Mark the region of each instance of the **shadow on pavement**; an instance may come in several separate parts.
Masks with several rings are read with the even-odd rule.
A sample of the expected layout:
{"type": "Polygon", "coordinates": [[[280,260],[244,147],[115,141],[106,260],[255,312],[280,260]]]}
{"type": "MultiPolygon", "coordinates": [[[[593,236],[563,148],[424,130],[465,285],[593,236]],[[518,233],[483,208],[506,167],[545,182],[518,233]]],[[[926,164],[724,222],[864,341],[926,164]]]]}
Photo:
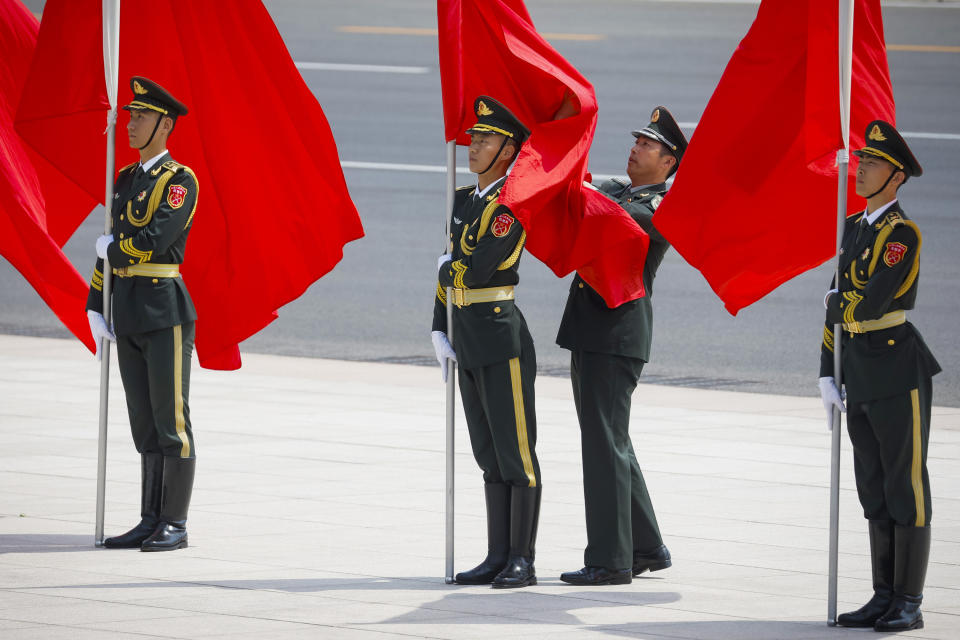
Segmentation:
{"type": "Polygon", "coordinates": [[[709,621],[633,623],[608,626],[604,625],[590,626],[589,630],[618,637],[631,637],[712,640],[808,640],[837,638],[846,631],[869,631],[872,636],[883,637],[889,634],[875,634],[872,629],[848,630],[838,627],[830,627],[824,622],[781,620],[717,620],[709,621]]]}
{"type": "Polygon", "coordinates": [[[0,534],[0,554],[9,553],[43,553],[89,551],[95,549],[93,534],[87,535],[41,534],[24,535],[20,534],[0,534]]]}

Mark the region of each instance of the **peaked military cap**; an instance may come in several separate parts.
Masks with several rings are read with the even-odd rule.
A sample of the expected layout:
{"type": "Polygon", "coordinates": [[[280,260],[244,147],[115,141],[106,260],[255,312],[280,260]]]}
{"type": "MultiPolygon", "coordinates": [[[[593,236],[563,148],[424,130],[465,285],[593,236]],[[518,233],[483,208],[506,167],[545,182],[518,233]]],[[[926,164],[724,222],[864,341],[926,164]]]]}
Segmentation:
{"type": "Polygon", "coordinates": [[[865,146],[858,150],[853,151],[853,154],[861,158],[867,155],[878,157],[886,160],[902,171],[908,176],[921,176],[923,171],[906,143],[894,126],[882,120],[874,120],[868,124],[865,133],[865,146]]]}
{"type": "Polygon", "coordinates": [[[144,77],[133,76],[130,81],[130,86],[135,98],[128,104],[122,108],[126,110],[151,110],[174,118],[188,113],[187,107],[175,98],[166,90],[158,84],[144,77]]]}
{"type": "Polygon", "coordinates": [[[670,112],[664,106],[658,106],[651,112],[650,123],[642,129],[631,131],[632,135],[636,137],[644,136],[658,141],[665,145],[678,162],[681,160],[688,143],[686,138],[670,112]]]}
{"type": "Polygon", "coordinates": [[[521,145],[530,134],[530,130],[511,112],[503,105],[491,97],[481,95],[475,100],[474,111],[477,117],[477,123],[465,132],[470,133],[494,133],[501,134],[514,139],[521,145]]]}

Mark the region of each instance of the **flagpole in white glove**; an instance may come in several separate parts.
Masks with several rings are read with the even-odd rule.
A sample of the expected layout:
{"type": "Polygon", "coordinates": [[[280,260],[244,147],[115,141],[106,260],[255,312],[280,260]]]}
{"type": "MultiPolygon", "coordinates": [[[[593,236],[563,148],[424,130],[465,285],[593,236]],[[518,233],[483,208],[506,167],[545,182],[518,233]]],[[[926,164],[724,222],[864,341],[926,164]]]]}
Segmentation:
{"type": "Polygon", "coordinates": [[[834,407],[838,408],[841,413],[845,413],[846,409],[844,402],[846,394],[837,387],[834,377],[829,376],[820,377],[818,383],[823,404],[827,414],[827,420],[828,430],[832,430],[833,426],[834,407]]]}
{"type": "Polygon", "coordinates": [[[432,331],[431,336],[435,350],[436,356],[441,368],[442,380],[446,383],[448,374],[448,359],[456,362],[456,354],[451,345],[445,333],[441,331],[432,331]]]}
{"type": "Polygon", "coordinates": [[[439,256],[437,266],[438,271],[445,263],[451,261],[452,257],[450,253],[446,253],[439,256]]]}
{"type": "Polygon", "coordinates": [[[105,319],[101,313],[93,310],[88,310],[87,312],[91,333],[96,345],[96,358],[99,362],[102,357],[102,339],[107,339],[116,342],[115,336],[107,326],[105,319]]]}
{"type": "Polygon", "coordinates": [[[107,259],[107,249],[110,244],[114,242],[114,236],[111,234],[105,234],[97,238],[95,247],[97,256],[102,259],[107,259]]]}

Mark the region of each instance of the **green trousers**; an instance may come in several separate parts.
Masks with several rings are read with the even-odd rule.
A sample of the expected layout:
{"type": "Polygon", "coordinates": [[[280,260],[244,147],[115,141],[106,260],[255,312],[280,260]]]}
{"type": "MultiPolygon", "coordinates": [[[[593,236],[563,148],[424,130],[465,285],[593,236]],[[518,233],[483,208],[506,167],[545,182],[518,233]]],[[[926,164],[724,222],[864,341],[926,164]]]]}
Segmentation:
{"type": "Polygon", "coordinates": [[[922,527],[930,524],[932,513],[929,478],[926,465],[932,401],[932,379],[926,378],[917,388],[903,394],[862,403],[850,402],[847,411],[847,427],[853,447],[855,476],[859,497],[866,519],[892,521],[897,525],[922,527]]]}
{"type": "Polygon", "coordinates": [[[536,358],[532,340],[527,334],[520,355],[508,361],[471,369],[459,368],[459,385],[474,457],[482,471],[485,483],[503,483],[514,486],[529,487],[540,487],[540,469],[535,450],[536,440],[536,426],[534,384],[536,375],[536,358]]]}
{"type": "Polygon", "coordinates": [[[632,568],[634,550],[647,552],[661,546],[662,540],[653,506],[629,434],[631,401],[645,361],[636,358],[578,350],[571,353],[571,377],[574,399],[580,426],[587,537],[584,564],[612,569],[632,568]]]}
{"type": "Polygon", "coordinates": [[[188,458],[195,457],[195,447],[190,420],[188,400],[191,359],[194,341],[194,322],[144,333],[116,337],[118,362],[125,393],[132,434],[136,449],[140,454],[153,453],[188,458]]]}

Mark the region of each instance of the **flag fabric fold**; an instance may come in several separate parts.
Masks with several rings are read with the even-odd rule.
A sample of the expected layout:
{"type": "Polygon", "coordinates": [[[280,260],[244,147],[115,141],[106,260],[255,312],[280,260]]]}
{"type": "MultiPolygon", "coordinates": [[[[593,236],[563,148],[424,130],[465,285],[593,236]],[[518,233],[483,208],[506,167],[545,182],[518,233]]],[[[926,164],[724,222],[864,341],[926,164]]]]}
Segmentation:
{"type": "Polygon", "coordinates": [[[14,127],[14,113],[34,53],[39,25],[37,19],[17,0],[0,0],[0,252],[26,279],[65,326],[91,351],[95,349],[84,309],[88,286],[85,280],[62,252],[61,247],[69,235],[62,229],[48,224],[48,212],[66,212],[75,216],[84,216],[96,203],[23,143],[14,127]]]}
{"type": "MultiPolygon", "coordinates": [[[[178,120],[168,146],[173,158],[192,167],[198,178],[200,194],[182,273],[197,309],[196,344],[201,367],[233,370],[241,365],[237,345],[276,318],[276,309],[296,298],[340,261],[344,244],[364,235],[359,216],[347,190],[332,132],[317,100],[303,81],[267,11],[259,0],[235,0],[227,12],[216,0],[195,0],[185,12],[175,0],[122,0],[120,16],[120,104],[124,104],[126,81],[135,74],[157,81],[190,108],[190,113],[178,120]]],[[[102,201],[105,166],[103,130],[108,107],[104,79],[100,0],[49,0],[46,4],[36,52],[17,115],[16,128],[30,144],[92,196],[102,201]]],[[[117,169],[139,158],[120,131],[117,137],[117,169]]],[[[84,216],[62,216],[55,223],[71,234],[84,216]]]]}
{"type": "MultiPolygon", "coordinates": [[[[699,269],[732,315],[756,301],[786,281],[826,261],[835,254],[837,203],[836,150],[844,148],[840,124],[839,14],[837,0],[800,0],[788,3],[763,0],[751,28],[734,53],[699,122],[672,187],[654,215],[654,224],[689,263],[699,269]],[[789,249],[784,249],[784,234],[790,234],[789,249]]],[[[864,127],[875,118],[894,122],[894,105],[887,64],[879,0],[855,0],[850,148],[862,147],[864,127]]],[[[865,201],[854,194],[855,166],[853,162],[848,177],[848,214],[862,209],[865,201]]]]}
{"type": "Polygon", "coordinates": [[[649,237],[619,205],[586,184],[588,155],[597,122],[597,103],[592,85],[537,33],[522,0],[438,0],[439,53],[446,139],[469,145],[469,136],[462,133],[476,121],[471,107],[477,95],[490,95],[507,106],[532,132],[518,157],[505,184],[500,202],[510,207],[527,232],[527,249],[561,277],[575,270],[613,307],[644,295],[642,273],[649,237]],[[565,102],[572,104],[574,114],[555,121],[554,117],[565,102]]]}

